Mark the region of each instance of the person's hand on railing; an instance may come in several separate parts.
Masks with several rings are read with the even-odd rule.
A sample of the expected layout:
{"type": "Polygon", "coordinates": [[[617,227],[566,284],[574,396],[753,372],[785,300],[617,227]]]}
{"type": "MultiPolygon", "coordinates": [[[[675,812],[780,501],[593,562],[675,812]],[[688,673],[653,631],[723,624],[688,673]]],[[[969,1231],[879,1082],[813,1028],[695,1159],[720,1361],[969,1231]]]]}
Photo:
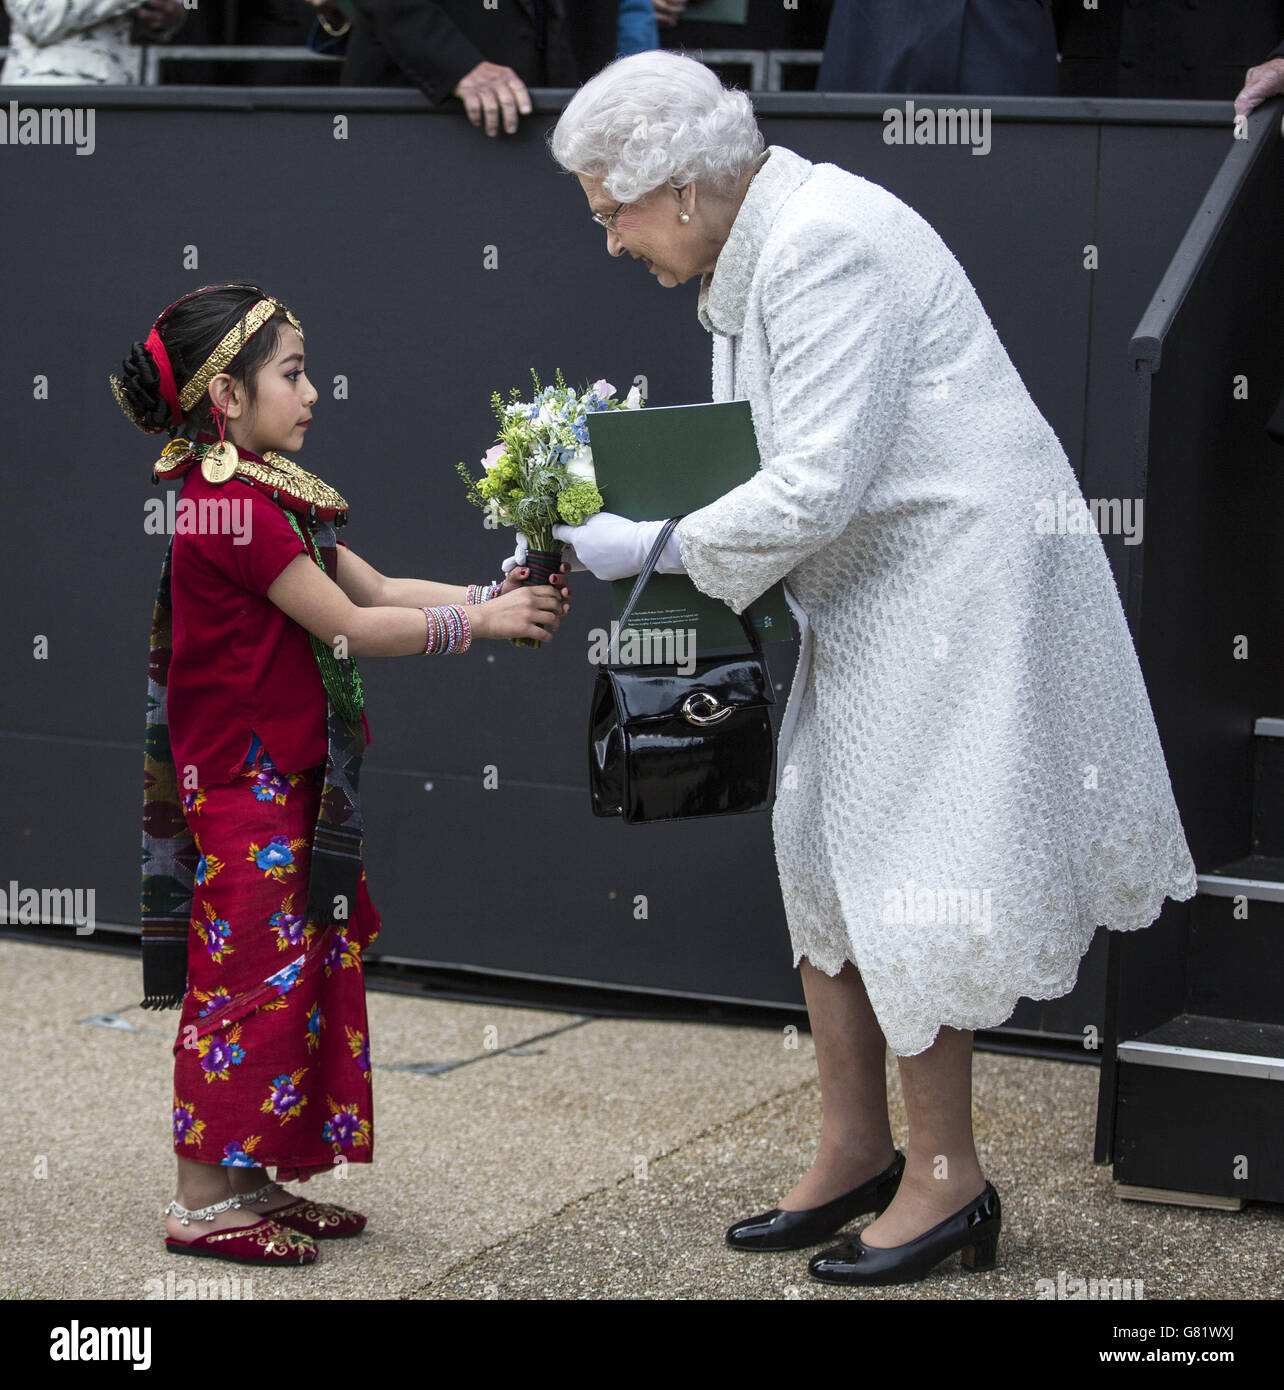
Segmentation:
{"type": "Polygon", "coordinates": [[[1284,94],[1284,58],[1276,58],[1248,69],[1244,87],[1235,99],[1235,114],[1246,116],[1258,105],[1275,96],[1284,94]]]}
{"type": "Polygon", "coordinates": [[[653,0],[654,10],[657,23],[666,27],[673,27],[677,25],[679,17],[686,8],[688,0],[653,0]]]}
{"type": "Polygon", "coordinates": [[[498,132],[498,116],[502,108],[504,129],[509,135],[518,131],[518,112],[528,116],[533,109],[527,88],[514,70],[506,66],[483,61],[459,80],[452,93],[463,102],[470,122],[475,126],[480,125],[484,115],[486,134],[494,137],[498,132]]]}
{"type": "Polygon", "coordinates": [[[139,24],[151,42],[158,43],[166,42],[173,37],[183,25],[187,16],[187,12],[180,0],[144,0],[134,12],[139,24]]]}

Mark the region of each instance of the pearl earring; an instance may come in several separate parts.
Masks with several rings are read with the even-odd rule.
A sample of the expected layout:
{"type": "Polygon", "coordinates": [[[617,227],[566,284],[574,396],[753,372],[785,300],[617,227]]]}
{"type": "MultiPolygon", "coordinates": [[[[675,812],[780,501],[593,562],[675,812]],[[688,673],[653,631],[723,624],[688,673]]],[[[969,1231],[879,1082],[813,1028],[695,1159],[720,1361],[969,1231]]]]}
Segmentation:
{"type": "Polygon", "coordinates": [[[684,224],[689,222],[690,220],[689,214],[684,211],[680,212],[679,219],[684,224]]]}

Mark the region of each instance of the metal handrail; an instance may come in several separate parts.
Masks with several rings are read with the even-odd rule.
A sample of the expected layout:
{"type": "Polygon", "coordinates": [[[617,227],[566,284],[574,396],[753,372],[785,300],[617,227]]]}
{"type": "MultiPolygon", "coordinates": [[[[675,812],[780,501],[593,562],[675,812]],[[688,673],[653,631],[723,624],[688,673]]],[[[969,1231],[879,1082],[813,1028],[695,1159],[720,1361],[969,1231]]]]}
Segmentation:
{"type": "Polygon", "coordinates": [[[767,50],[767,63],[766,90],[776,92],[781,91],[781,74],[783,66],[820,66],[824,56],[823,50],[767,50]]]}
{"type": "MultiPolygon", "coordinates": [[[[299,45],[166,45],[138,44],[140,52],[140,81],[143,86],[160,86],[160,64],[171,61],[232,62],[270,61],[289,62],[342,63],[342,55],[319,53],[299,45]]],[[[750,68],[750,91],[781,92],[782,71],[785,66],[819,66],[823,58],[823,50],[737,49],[691,50],[699,54],[702,61],[717,64],[742,64],[750,68]]],[[[9,48],[0,46],[0,64],[8,56],[9,48]]]]}
{"type": "Polygon", "coordinates": [[[140,45],[144,50],[143,85],[159,86],[159,66],[164,61],[239,62],[264,61],[342,63],[342,55],[318,53],[304,46],[260,45],[140,45]]]}

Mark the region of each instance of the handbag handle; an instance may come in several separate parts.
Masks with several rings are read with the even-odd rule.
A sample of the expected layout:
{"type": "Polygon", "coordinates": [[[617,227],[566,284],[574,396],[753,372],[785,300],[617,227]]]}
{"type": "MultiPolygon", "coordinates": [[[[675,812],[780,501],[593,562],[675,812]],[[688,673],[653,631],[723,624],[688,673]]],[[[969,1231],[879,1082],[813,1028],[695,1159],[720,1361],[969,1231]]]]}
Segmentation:
{"type": "MultiPolygon", "coordinates": [[[[618,630],[622,631],[629,625],[629,621],[645,587],[652,575],[673,530],[685,514],[667,519],[644,563],[619,619],[618,630]]],[[[743,612],[737,615],[754,651],[758,656],[762,655],[761,643],[753,623],[747,619],[743,612]]]]}

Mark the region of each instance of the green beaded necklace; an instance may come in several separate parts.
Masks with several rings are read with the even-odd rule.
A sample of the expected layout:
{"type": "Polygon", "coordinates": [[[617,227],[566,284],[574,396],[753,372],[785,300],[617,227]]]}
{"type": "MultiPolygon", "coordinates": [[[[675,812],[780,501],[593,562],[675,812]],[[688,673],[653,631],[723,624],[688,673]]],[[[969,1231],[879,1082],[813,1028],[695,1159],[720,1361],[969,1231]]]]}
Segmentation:
{"type": "MultiPolygon", "coordinates": [[[[310,633],[310,639],[325,689],[337,712],[349,723],[359,722],[364,705],[364,691],[359,671],[354,658],[337,658],[329,644],[310,633]]],[[[304,535],[294,514],[287,508],[282,507],[283,512],[322,572],[327,571],[313,537],[304,535]]]]}

